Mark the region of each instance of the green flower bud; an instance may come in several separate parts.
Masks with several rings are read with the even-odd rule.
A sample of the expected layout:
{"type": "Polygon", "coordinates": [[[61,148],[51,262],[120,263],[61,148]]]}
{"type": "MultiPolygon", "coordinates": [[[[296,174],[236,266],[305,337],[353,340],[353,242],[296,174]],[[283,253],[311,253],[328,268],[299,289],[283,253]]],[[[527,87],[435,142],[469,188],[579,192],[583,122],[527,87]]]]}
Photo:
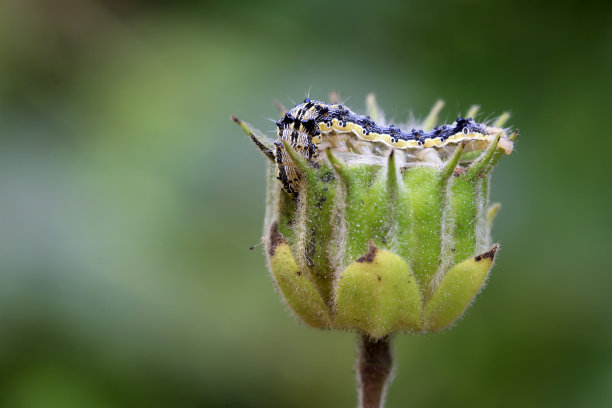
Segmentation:
{"type": "MultiPolygon", "coordinates": [[[[371,118],[356,115],[341,105],[328,105],[307,100],[289,112],[279,123],[278,141],[273,142],[234,117],[236,121],[268,159],[268,184],[264,242],[266,246],[270,270],[281,296],[294,313],[308,325],[321,328],[353,329],[374,339],[381,339],[397,331],[427,332],[440,330],[450,325],[460,316],[483,286],[491,269],[498,247],[490,242],[491,222],[500,205],[488,206],[490,172],[502,155],[510,153],[516,133],[508,136],[501,127],[507,118],[505,114],[492,126],[459,119],[452,125],[435,127],[442,104],[440,100],[422,124],[422,132],[407,132],[381,125],[384,116],[371,96],[367,103],[371,118]]],[[[470,116],[475,114],[479,107],[471,107],[470,116]]]]}

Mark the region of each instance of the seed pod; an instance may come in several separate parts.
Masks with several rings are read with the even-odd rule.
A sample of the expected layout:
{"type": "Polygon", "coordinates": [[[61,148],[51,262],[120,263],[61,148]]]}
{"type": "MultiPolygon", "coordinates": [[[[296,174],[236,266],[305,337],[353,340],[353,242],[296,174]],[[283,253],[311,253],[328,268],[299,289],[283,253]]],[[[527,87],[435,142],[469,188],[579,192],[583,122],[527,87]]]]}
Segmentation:
{"type": "MultiPolygon", "coordinates": [[[[354,329],[377,340],[397,331],[430,332],[448,327],[461,315],[485,283],[498,248],[490,242],[491,221],[500,205],[489,208],[488,197],[491,171],[502,155],[511,153],[516,133],[508,136],[500,121],[493,126],[460,118],[450,125],[435,126],[442,104],[438,102],[419,130],[407,130],[380,122],[385,117],[370,97],[367,104],[372,117],[357,115],[344,106],[307,100],[287,112],[278,124],[277,141],[268,140],[246,124],[234,118],[268,160],[269,175],[264,239],[271,273],[282,297],[293,312],[308,325],[321,328],[354,329]]],[[[469,112],[474,115],[479,107],[473,106],[469,112]]]]}

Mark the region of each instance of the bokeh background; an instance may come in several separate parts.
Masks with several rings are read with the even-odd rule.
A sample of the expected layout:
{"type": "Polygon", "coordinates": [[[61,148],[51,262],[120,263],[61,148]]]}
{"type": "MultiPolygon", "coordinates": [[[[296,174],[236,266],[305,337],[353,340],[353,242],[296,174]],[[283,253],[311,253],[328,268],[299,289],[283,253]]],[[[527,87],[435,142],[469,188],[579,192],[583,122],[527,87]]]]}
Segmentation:
{"type": "Polygon", "coordinates": [[[457,327],[437,335],[396,337],[397,370],[388,398],[388,407],[612,407],[612,251],[610,110],[612,90],[612,8],[609,2],[469,1],[249,1],[169,2],[78,0],[8,0],[0,4],[0,407],[355,407],[354,374],[355,335],[313,330],[297,323],[276,296],[266,268],[260,243],[264,195],[264,160],[229,118],[235,113],[266,132],[274,132],[274,98],[288,105],[309,96],[324,99],[335,90],[358,112],[363,112],[366,93],[375,92],[382,107],[396,119],[424,116],[437,97],[447,100],[444,118],[451,120],[474,103],[482,105],[483,119],[511,109],[511,124],[522,131],[515,152],[495,170],[492,199],[504,203],[493,232],[503,247],[487,288],[457,327]]]}

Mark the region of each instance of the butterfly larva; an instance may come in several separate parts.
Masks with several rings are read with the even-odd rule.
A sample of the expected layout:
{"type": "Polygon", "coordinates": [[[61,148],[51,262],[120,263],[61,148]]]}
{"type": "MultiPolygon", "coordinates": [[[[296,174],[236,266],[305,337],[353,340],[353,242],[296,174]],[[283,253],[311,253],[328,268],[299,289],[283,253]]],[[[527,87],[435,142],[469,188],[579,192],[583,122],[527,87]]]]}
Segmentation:
{"type": "MultiPolygon", "coordinates": [[[[281,140],[288,142],[293,149],[310,163],[315,163],[320,159],[319,152],[322,143],[328,143],[331,148],[346,148],[347,136],[360,141],[384,144],[390,148],[401,149],[413,149],[440,148],[465,142],[479,142],[487,146],[503,129],[476,122],[470,118],[464,119],[460,117],[453,124],[438,126],[430,131],[413,129],[408,132],[392,125],[387,127],[377,124],[367,116],[359,115],[340,104],[328,104],[306,98],[303,103],[298,104],[285,114],[283,118],[276,123],[278,128],[277,133],[278,139],[275,143],[275,157],[278,167],[278,178],[282,183],[285,190],[294,197],[298,196],[301,176],[287,153],[281,140]]],[[[506,144],[498,144],[508,152],[512,150],[512,144],[504,137],[506,144]]]]}

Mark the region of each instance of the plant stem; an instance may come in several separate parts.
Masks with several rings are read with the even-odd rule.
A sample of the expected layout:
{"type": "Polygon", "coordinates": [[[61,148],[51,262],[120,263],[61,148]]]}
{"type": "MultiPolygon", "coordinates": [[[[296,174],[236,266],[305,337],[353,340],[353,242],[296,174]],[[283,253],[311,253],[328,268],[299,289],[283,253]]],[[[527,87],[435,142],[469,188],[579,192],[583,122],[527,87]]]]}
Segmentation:
{"type": "Polygon", "coordinates": [[[384,404],[384,399],[387,386],[390,379],[393,367],[390,346],[390,340],[389,335],[379,340],[373,340],[365,335],[361,335],[360,340],[357,364],[357,375],[359,391],[359,408],[382,408],[384,404]]]}

